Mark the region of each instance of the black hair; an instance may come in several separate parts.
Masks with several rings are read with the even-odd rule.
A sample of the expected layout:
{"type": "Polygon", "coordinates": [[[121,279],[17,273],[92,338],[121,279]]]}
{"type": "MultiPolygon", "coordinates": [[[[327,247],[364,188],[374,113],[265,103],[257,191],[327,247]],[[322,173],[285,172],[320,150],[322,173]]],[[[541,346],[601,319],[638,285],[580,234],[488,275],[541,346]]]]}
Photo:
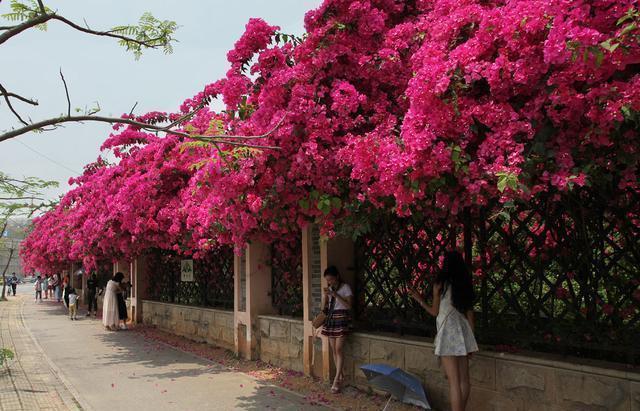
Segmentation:
{"type": "Polygon", "coordinates": [[[122,272],[118,272],[113,276],[113,280],[119,283],[124,279],[124,274],[122,272]]]}
{"type": "Polygon", "coordinates": [[[453,306],[460,312],[464,314],[473,308],[475,297],[471,274],[463,258],[462,254],[456,251],[450,251],[445,253],[442,270],[438,276],[437,281],[442,286],[441,291],[442,296],[450,286],[453,306]]]}
{"type": "Polygon", "coordinates": [[[331,276],[336,277],[339,279],[340,279],[340,275],[338,270],[336,266],[332,265],[325,269],[323,276],[331,276]]]}

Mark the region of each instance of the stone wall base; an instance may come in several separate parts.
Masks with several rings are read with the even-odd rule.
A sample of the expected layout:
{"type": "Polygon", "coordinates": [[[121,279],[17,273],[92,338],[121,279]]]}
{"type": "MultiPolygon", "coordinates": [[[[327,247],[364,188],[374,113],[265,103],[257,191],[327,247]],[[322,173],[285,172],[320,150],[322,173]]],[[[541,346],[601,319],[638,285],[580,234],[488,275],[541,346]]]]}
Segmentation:
{"type": "MultiPolygon", "coordinates": [[[[472,389],[468,411],[506,410],[513,411],[552,411],[567,410],[594,411],[599,410],[640,411],[640,373],[634,373],[614,365],[610,367],[572,363],[545,355],[529,356],[488,352],[481,352],[474,355],[470,362],[470,373],[472,389]]],[[[346,350],[345,373],[351,383],[362,388],[369,387],[359,366],[369,363],[384,363],[399,367],[417,376],[423,383],[433,407],[438,410],[448,410],[448,383],[435,355],[433,344],[428,340],[400,338],[392,336],[356,333],[349,337],[346,350]]]]}
{"type": "Polygon", "coordinates": [[[234,348],[233,311],[228,311],[171,304],[143,300],[143,323],[199,342],[204,342],[231,350],[234,348]]]}
{"type": "Polygon", "coordinates": [[[261,360],[272,364],[281,367],[301,372],[304,370],[303,357],[303,341],[304,337],[302,320],[290,319],[285,317],[271,316],[259,316],[259,355],[261,360]]]}

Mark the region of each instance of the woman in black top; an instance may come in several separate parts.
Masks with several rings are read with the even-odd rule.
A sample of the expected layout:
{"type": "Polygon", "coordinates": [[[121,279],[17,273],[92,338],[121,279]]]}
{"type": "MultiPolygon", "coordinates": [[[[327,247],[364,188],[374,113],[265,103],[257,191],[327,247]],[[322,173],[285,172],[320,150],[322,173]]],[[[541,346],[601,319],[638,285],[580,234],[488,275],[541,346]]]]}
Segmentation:
{"type": "Polygon", "coordinates": [[[123,286],[124,274],[120,272],[117,272],[114,277],[113,280],[119,284],[119,289],[116,293],[117,302],[118,308],[119,320],[123,322],[120,326],[121,329],[127,329],[126,324],[128,317],[126,304],[123,293],[123,286]]]}

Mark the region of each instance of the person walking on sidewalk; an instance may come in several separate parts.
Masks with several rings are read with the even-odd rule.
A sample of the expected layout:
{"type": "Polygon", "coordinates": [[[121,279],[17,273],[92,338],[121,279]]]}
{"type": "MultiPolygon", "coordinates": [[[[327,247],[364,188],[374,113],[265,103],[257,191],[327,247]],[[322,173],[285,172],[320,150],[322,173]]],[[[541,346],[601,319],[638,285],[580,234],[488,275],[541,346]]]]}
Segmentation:
{"type": "Polygon", "coordinates": [[[67,288],[68,292],[67,296],[69,316],[71,320],[77,320],[77,308],[78,296],[75,289],[73,287],[69,286],[67,288]]]}
{"type": "Polygon", "coordinates": [[[41,276],[38,275],[34,284],[35,294],[35,301],[38,302],[38,299],[41,303],[42,301],[42,283],[41,276]]]}
{"type": "Polygon", "coordinates": [[[16,296],[16,291],[18,283],[18,279],[14,271],[12,274],[12,276],[10,279],[10,283],[13,296],[16,296]]]}
{"type": "Polygon", "coordinates": [[[69,305],[69,295],[72,290],[74,290],[75,289],[71,286],[70,282],[65,282],[64,285],[65,283],[63,294],[63,300],[65,307],[68,307],[69,305]]]}
{"type": "Polygon", "coordinates": [[[86,317],[90,317],[92,310],[95,318],[97,315],[97,295],[98,285],[97,276],[94,272],[87,281],[87,293],[88,305],[86,317]]]}

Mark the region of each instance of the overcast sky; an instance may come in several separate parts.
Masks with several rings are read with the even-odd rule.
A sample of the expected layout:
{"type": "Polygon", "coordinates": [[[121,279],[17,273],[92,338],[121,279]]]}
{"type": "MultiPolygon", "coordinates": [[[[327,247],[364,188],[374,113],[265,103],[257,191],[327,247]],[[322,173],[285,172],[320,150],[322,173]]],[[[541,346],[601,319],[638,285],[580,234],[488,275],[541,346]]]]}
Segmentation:
{"type": "MultiPolygon", "coordinates": [[[[116,25],[135,23],[142,14],[148,11],[158,18],[176,21],[181,26],[175,36],[179,40],[172,55],[165,55],[160,51],[148,50],[138,62],[112,39],[100,38],[77,32],[57,22],[50,23],[47,32],[30,29],[0,46],[0,81],[8,90],[39,100],[40,106],[34,110],[20,102],[13,105],[35,121],[58,115],[66,111],[66,100],[59,74],[61,68],[68,83],[73,107],[90,107],[99,102],[102,115],[116,116],[129,111],[137,101],[136,114],[153,110],[176,111],[182,101],[200,91],[203,86],[223,77],[228,68],[226,54],[241,35],[249,18],[261,17],[271,24],[280,26],[283,32],[302,34],[304,13],[320,5],[321,0],[111,0],[51,0],[44,3],[69,19],[82,23],[84,18],[93,29],[106,29],[116,25]]],[[[60,182],[60,188],[47,191],[47,197],[54,199],[69,189],[67,182],[71,176],[80,174],[84,165],[95,160],[99,154],[99,148],[110,132],[110,126],[105,124],[79,124],[40,134],[33,133],[0,143],[0,170],[14,177],[33,176],[60,182]]],[[[19,125],[2,101],[0,107],[0,131],[19,125]]],[[[9,0],[0,3],[0,15],[9,12],[9,0]]]]}

